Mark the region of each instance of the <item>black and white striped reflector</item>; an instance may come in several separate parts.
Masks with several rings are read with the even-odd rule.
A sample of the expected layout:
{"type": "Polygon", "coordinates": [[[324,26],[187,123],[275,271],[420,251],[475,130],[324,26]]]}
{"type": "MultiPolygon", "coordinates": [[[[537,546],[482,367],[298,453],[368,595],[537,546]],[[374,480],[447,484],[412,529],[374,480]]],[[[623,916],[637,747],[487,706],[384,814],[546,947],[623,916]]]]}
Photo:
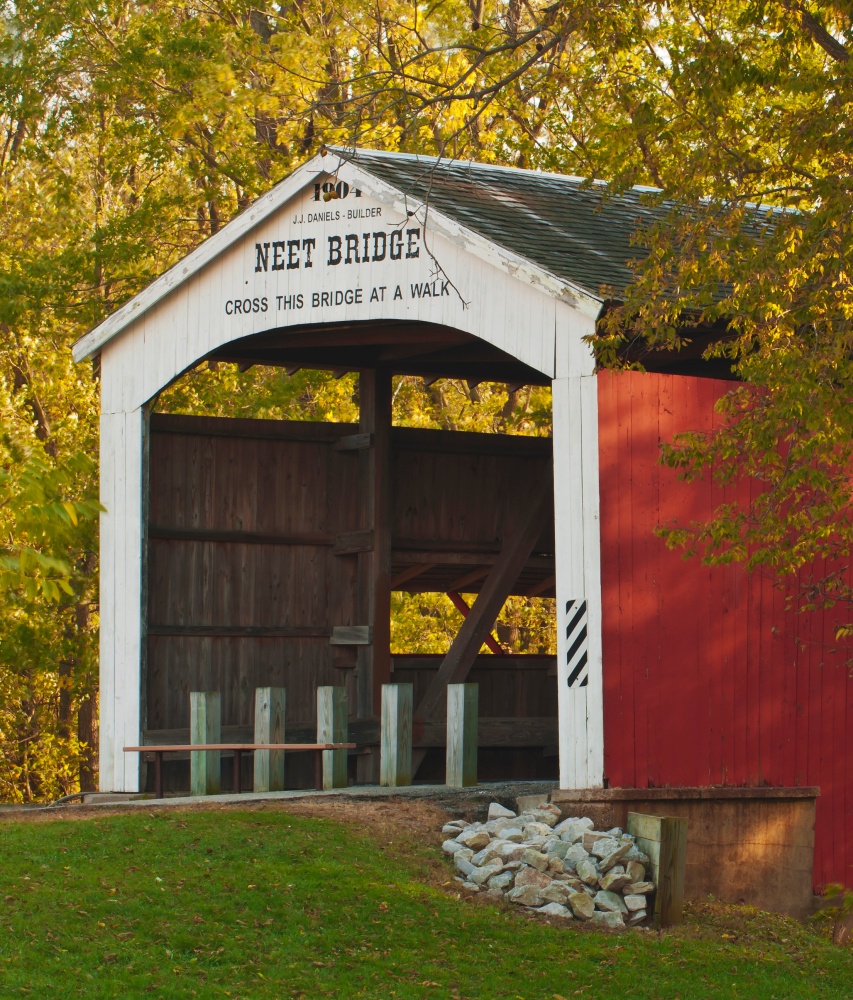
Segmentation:
{"type": "Polygon", "coordinates": [[[567,649],[566,660],[568,672],[567,684],[571,688],[587,686],[588,681],[587,658],[587,604],[585,600],[571,600],[566,603],[566,629],[567,649]]]}

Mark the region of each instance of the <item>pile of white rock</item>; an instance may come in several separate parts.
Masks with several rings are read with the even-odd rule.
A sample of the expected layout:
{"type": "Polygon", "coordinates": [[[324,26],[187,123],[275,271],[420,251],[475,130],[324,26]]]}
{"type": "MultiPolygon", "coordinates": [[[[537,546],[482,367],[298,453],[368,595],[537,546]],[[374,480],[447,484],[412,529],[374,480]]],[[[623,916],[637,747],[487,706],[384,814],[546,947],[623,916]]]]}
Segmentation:
{"type": "Polygon", "coordinates": [[[592,819],[576,817],[560,820],[560,809],[549,803],[517,815],[497,803],[491,803],[486,823],[448,822],[442,829],[444,851],[452,857],[464,889],[507,900],[546,915],[591,922],[616,929],[639,924],[646,919],[654,884],[646,879],[650,858],[636,847],[635,838],[616,827],[605,832],[595,831],[592,819]]]}

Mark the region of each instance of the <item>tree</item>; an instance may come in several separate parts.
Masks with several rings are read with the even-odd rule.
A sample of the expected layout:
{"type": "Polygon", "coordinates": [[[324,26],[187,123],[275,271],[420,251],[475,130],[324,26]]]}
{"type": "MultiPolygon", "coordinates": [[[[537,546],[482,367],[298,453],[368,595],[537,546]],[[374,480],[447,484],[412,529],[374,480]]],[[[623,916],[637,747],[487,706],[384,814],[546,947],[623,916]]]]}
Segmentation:
{"type": "Polygon", "coordinates": [[[727,357],[743,382],[720,401],[721,425],[712,435],[684,434],[665,448],[664,459],[691,480],[709,472],[723,483],[747,476],[762,487],[748,507],[721,506],[706,524],[683,525],[664,531],[669,540],[712,561],[744,560],[750,568],[765,566],[782,575],[808,569],[816,557],[834,561],[832,572],[809,579],[800,596],[801,608],[853,603],[849,561],[851,541],[851,319],[853,315],[850,141],[845,110],[853,96],[850,51],[853,29],[849,4],[787,2],[661,5],[614,46],[600,77],[623,142],[608,128],[598,134],[594,162],[623,184],[646,175],[675,200],[671,216],[645,236],[650,251],[622,308],[610,315],[602,355],[612,360],[629,338],[642,337],[649,347],[679,345],[697,322],[725,326],[725,336],[706,353],[727,357]]]}
{"type": "Polygon", "coordinates": [[[90,495],[94,485],[95,462],[86,455],[76,455],[66,463],[50,462],[38,440],[24,440],[5,429],[4,420],[0,444],[0,592],[0,664],[0,794],[4,799],[39,798],[68,792],[79,781],[91,783],[94,754],[93,737],[96,660],[88,632],[89,607],[93,599],[92,553],[98,504],[90,495]],[[78,725],[71,724],[77,712],[78,725]]]}

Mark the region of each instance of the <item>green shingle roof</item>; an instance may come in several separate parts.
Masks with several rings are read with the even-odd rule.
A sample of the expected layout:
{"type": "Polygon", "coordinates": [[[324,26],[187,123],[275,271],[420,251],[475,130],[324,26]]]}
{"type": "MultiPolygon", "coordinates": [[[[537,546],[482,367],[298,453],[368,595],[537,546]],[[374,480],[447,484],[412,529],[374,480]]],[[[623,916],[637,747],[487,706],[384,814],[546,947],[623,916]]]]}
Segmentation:
{"type": "MultiPolygon", "coordinates": [[[[642,231],[655,223],[686,212],[686,207],[661,197],[663,191],[648,187],[636,187],[620,193],[609,192],[607,184],[564,175],[464,161],[441,160],[433,157],[368,150],[335,148],[334,152],[403,192],[427,204],[471,230],[601,299],[620,295],[633,278],[632,263],[642,261],[648,252],[642,243],[642,231]]],[[[761,240],[781,210],[751,203],[741,232],[761,240]]]]}
{"type": "Polygon", "coordinates": [[[603,183],[590,184],[580,178],[522,169],[367,150],[334,149],[336,153],[408,195],[427,204],[484,237],[516,253],[535,264],[601,298],[603,286],[621,292],[632,280],[630,262],[644,258],[646,250],[634,242],[636,232],[669,214],[674,204],[659,199],[652,188],[635,188],[618,195],[610,195],[603,183]]]}

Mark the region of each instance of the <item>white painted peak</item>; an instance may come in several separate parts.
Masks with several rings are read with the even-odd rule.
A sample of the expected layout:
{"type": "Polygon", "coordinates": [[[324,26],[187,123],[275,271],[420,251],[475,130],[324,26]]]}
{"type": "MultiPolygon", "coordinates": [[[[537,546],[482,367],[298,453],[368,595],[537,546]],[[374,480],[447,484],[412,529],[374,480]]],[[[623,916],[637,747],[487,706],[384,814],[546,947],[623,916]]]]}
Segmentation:
{"type": "Polygon", "coordinates": [[[75,343],[72,348],[74,360],[79,362],[99,352],[105,344],[132,322],[212,261],[235,242],[256,227],[321,174],[328,172],[325,162],[325,156],[322,152],[304,164],[237,215],[217,233],[206,240],[75,343]]]}
{"type": "Polygon", "coordinates": [[[376,200],[404,214],[417,216],[426,229],[427,220],[432,232],[443,236],[476,257],[501,269],[510,276],[523,281],[574,308],[581,314],[593,319],[599,315],[603,300],[577,285],[558,277],[551,272],[478,234],[420,200],[411,197],[392,185],[378,178],[347,157],[344,151],[324,149],[242,211],[216,234],[210,237],[75,343],[72,349],[74,360],[79,362],[95,355],[111,340],[148,310],[182,285],[280,209],[321,176],[334,175],[372,195],[376,200]]]}

